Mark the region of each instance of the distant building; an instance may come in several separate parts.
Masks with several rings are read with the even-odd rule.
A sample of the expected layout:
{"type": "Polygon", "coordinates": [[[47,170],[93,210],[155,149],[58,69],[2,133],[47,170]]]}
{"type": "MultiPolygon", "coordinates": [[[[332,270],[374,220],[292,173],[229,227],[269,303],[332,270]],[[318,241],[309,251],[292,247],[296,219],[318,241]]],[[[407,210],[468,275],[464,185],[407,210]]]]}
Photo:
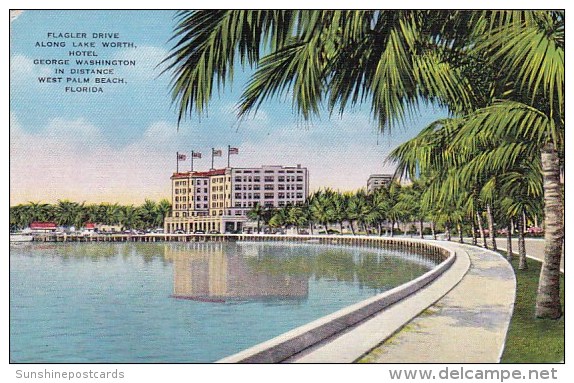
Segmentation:
{"type": "Polygon", "coordinates": [[[393,179],[393,175],[391,174],[373,174],[369,176],[367,183],[367,189],[368,193],[372,193],[373,192],[377,189],[381,187],[389,185],[392,181],[393,179]]]}
{"type": "Polygon", "coordinates": [[[262,207],[282,207],[289,204],[294,205],[303,203],[307,199],[309,191],[308,172],[306,168],[298,166],[264,166],[257,168],[233,168],[217,169],[204,172],[185,172],[175,173],[171,176],[172,184],[172,214],[164,221],[164,229],[167,234],[180,230],[187,233],[192,233],[199,230],[207,233],[211,231],[221,232],[242,230],[244,224],[247,220],[247,212],[259,203],[262,207]]]}
{"type": "Polygon", "coordinates": [[[39,222],[35,221],[37,222],[31,222],[30,225],[30,229],[32,233],[51,233],[56,231],[57,227],[56,223],[52,222],[39,222]]]}

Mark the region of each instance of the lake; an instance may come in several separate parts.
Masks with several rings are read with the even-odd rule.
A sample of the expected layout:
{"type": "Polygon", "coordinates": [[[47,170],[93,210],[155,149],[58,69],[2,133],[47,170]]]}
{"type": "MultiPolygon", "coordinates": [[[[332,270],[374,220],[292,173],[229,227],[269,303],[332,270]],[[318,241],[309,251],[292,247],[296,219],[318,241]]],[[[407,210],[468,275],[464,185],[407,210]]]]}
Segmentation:
{"type": "Polygon", "coordinates": [[[12,362],[103,363],[183,363],[212,362],[269,339],[347,306],[407,282],[423,274],[436,264],[426,256],[381,249],[303,244],[237,242],[233,243],[24,243],[10,246],[10,358],[12,362]]]}

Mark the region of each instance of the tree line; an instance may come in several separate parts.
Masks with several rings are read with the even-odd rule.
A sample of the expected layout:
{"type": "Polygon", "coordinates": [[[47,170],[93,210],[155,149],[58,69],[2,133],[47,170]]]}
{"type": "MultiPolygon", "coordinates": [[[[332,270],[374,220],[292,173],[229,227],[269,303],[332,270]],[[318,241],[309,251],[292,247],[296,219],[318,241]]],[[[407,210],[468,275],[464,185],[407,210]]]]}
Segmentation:
{"type": "Polygon", "coordinates": [[[30,223],[37,221],[44,222],[55,222],[58,226],[68,227],[73,226],[77,228],[83,227],[88,222],[110,225],[120,225],[127,229],[143,229],[159,227],[163,227],[164,219],[169,216],[171,209],[171,204],[166,198],[157,202],[147,199],[139,206],[111,203],[88,204],[84,202],[80,203],[67,200],[60,200],[55,204],[36,202],[30,202],[10,207],[10,230],[19,230],[29,227],[30,223]]]}

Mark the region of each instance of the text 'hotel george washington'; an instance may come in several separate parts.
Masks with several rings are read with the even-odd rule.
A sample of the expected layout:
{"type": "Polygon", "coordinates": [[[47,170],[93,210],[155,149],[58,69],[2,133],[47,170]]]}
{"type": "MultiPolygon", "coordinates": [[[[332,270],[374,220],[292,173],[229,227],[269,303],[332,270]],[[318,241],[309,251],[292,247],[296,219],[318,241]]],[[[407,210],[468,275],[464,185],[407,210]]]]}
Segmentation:
{"type": "Polygon", "coordinates": [[[192,171],[175,173],[171,176],[172,186],[172,211],[171,216],[165,219],[164,228],[166,233],[173,233],[180,230],[186,233],[192,233],[196,231],[202,231],[206,233],[213,231],[222,233],[229,232],[241,231],[247,219],[247,212],[259,203],[263,207],[271,207],[275,208],[304,203],[307,198],[309,191],[308,172],[306,168],[298,166],[264,166],[257,168],[232,168],[216,169],[204,172],[192,171]]]}

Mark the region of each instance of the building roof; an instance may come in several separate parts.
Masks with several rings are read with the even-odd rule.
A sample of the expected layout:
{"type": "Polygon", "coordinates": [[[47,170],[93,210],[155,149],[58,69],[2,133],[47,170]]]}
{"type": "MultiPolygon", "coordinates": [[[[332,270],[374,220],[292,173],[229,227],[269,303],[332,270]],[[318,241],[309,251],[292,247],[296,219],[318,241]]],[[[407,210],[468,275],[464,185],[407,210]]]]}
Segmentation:
{"type": "Polygon", "coordinates": [[[179,178],[200,177],[206,177],[220,175],[225,175],[225,173],[226,169],[213,169],[215,170],[211,170],[203,172],[196,172],[198,171],[191,172],[189,171],[185,172],[173,173],[172,178],[171,176],[172,179],[179,178]]]}
{"type": "Polygon", "coordinates": [[[40,222],[36,221],[31,223],[30,224],[30,229],[57,229],[56,223],[52,222],[40,222]]]}
{"type": "Polygon", "coordinates": [[[88,222],[86,223],[85,224],[85,229],[95,229],[95,224],[93,223],[88,222]]]}

